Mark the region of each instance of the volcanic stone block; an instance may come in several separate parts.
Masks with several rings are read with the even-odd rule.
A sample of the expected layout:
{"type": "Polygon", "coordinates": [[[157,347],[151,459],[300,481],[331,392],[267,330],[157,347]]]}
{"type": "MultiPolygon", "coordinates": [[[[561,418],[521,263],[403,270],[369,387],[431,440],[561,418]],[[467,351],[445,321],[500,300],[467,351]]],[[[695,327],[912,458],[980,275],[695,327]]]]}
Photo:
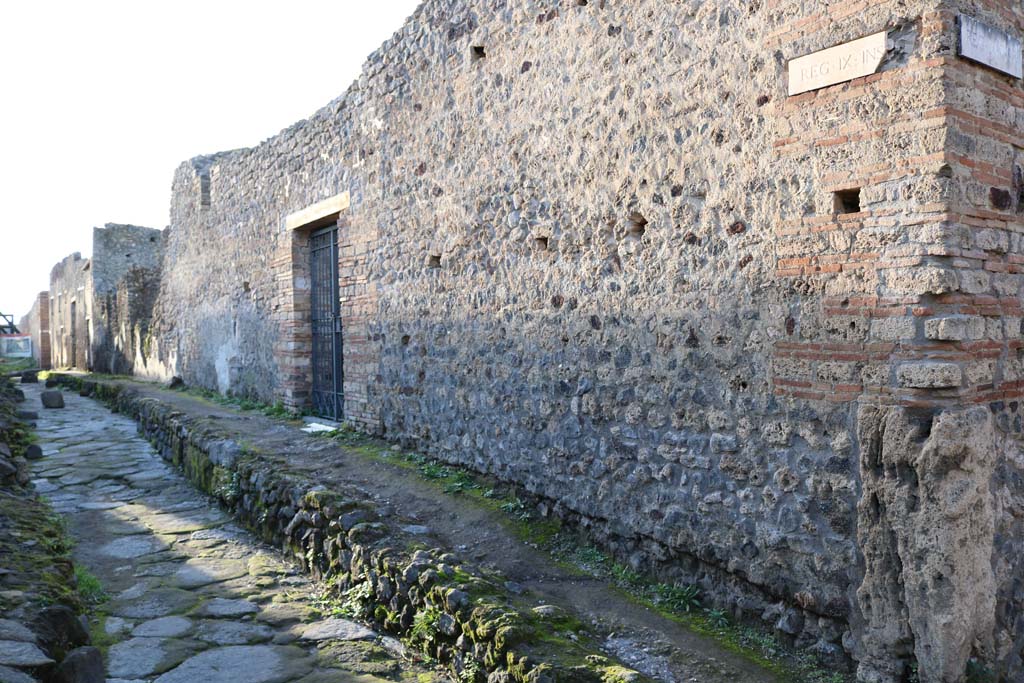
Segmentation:
{"type": "Polygon", "coordinates": [[[43,406],[50,409],[57,408],[63,408],[65,405],[63,395],[59,390],[43,391],[40,398],[43,406]]]}

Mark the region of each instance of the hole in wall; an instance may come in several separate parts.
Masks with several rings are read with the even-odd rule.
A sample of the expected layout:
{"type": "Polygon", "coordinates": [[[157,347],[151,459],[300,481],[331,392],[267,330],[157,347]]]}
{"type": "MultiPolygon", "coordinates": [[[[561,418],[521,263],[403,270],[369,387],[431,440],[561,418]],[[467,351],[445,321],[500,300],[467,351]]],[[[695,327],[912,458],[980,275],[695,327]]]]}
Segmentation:
{"type": "Polygon", "coordinates": [[[486,50],[484,46],[480,45],[471,46],[471,57],[473,61],[478,61],[484,59],[486,56],[486,50]]]}
{"type": "Polygon", "coordinates": [[[649,221],[639,212],[632,212],[627,219],[627,232],[628,236],[638,239],[644,236],[649,221]]]}
{"type": "Polygon", "coordinates": [[[156,238],[155,236],[152,236],[148,238],[151,243],[155,243],[156,242],[156,238]]]}
{"type": "Polygon", "coordinates": [[[125,253],[125,258],[131,258],[131,253],[127,253],[126,255],[125,253]]]}
{"type": "Polygon", "coordinates": [[[441,266],[441,256],[437,254],[432,254],[428,256],[427,267],[433,269],[439,269],[441,266]]]}
{"type": "Polygon", "coordinates": [[[838,215],[859,213],[861,210],[861,188],[852,188],[854,189],[841,190],[834,193],[833,200],[833,212],[838,215]]]}
{"type": "Polygon", "coordinates": [[[401,338],[401,345],[404,346],[408,346],[411,340],[410,336],[408,335],[403,335],[401,338]]]}
{"type": "Polygon", "coordinates": [[[953,178],[953,171],[950,165],[944,163],[939,169],[936,176],[943,178],[953,178]]]}
{"type": "Polygon", "coordinates": [[[246,281],[242,284],[244,293],[247,293],[251,291],[250,283],[246,281]]]}
{"type": "Polygon", "coordinates": [[[588,0],[575,0],[575,5],[578,6],[583,7],[588,5],[589,4],[588,0]]]}
{"type": "Polygon", "coordinates": [[[206,208],[210,206],[211,202],[211,181],[209,173],[204,173],[199,176],[200,184],[200,208],[206,208]]]}
{"type": "Polygon", "coordinates": [[[536,250],[541,251],[547,251],[549,248],[549,238],[545,236],[539,236],[534,238],[534,246],[536,250]]]}

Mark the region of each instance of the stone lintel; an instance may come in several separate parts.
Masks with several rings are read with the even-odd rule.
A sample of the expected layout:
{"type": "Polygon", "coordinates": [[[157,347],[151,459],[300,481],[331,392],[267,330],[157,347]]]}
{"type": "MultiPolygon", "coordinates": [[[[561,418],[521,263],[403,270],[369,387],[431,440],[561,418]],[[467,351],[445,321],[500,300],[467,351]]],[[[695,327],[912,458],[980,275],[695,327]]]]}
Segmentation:
{"type": "Polygon", "coordinates": [[[314,226],[318,223],[348,209],[350,204],[349,195],[347,191],[316,203],[296,212],[289,214],[286,218],[286,230],[294,230],[314,226]]]}

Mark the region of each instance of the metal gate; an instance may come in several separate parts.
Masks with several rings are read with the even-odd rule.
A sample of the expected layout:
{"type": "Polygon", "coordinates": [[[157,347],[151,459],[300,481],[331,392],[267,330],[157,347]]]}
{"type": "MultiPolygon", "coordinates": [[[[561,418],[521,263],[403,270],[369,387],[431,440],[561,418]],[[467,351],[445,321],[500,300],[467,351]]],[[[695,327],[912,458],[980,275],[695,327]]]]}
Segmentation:
{"type": "Polygon", "coordinates": [[[343,420],[343,379],[342,324],[340,313],[338,258],[338,231],[336,225],[312,233],[310,243],[312,350],[312,407],[315,414],[335,420],[343,420]]]}
{"type": "Polygon", "coordinates": [[[70,357],[67,364],[68,367],[78,367],[77,358],[77,319],[76,302],[72,301],[70,304],[70,357]]]}

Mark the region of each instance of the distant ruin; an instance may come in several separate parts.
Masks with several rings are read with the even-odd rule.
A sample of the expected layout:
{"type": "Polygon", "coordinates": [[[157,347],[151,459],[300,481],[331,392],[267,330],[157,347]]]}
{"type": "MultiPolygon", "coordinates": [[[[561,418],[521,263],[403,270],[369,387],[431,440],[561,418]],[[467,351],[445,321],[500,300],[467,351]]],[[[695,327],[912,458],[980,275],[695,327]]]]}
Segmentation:
{"type": "Polygon", "coordinates": [[[38,360],[42,368],[71,368],[116,374],[132,374],[144,370],[152,310],[159,288],[162,254],[163,232],[152,228],[108,223],[105,227],[93,229],[93,258],[86,259],[76,252],[62,260],[51,270],[49,291],[41,294],[31,310],[22,320],[22,327],[31,332],[39,353],[38,360]]]}
{"type": "Polygon", "coordinates": [[[711,600],[765,620],[800,645],[830,659],[854,658],[862,681],[900,683],[916,668],[922,681],[959,681],[970,662],[1016,679],[1024,673],[1024,516],[1022,273],[1024,258],[1024,91],[1020,77],[966,49],[964,22],[978,21],[1011,46],[1024,34],[1024,5],[998,0],[740,1],[529,2],[426,0],[400,31],[369,58],[361,77],[339,99],[257,147],[193,159],[176,170],[169,227],[159,242],[163,266],[99,277],[99,265],[125,249],[95,250],[90,356],[67,340],[68,298],[89,261],[58,265],[51,290],[54,365],[78,365],[167,379],[336,417],[433,455],[511,480],[550,500],[552,512],[585,522],[632,566],[700,584],[711,600]],[[787,64],[817,54],[798,75],[787,64]],[[842,77],[854,59],[864,75],[842,77]]]}

